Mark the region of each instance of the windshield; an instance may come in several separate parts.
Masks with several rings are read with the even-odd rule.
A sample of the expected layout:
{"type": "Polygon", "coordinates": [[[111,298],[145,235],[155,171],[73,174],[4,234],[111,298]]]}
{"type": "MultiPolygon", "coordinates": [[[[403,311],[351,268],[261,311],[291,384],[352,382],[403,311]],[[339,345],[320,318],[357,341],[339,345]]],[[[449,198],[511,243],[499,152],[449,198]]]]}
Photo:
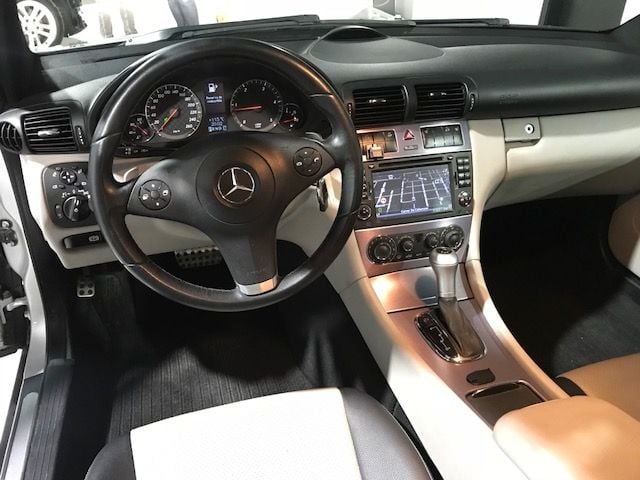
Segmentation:
{"type": "Polygon", "coordinates": [[[566,0],[304,0],[16,0],[17,13],[31,50],[37,52],[117,42],[137,42],[158,40],[148,34],[178,27],[211,25],[297,15],[315,15],[320,20],[351,20],[355,23],[385,20],[391,22],[402,20],[430,21],[437,20],[482,18],[487,19],[502,19],[488,24],[499,25],[557,26],[586,30],[603,30],[615,27],[640,13],[640,0],[617,1],[585,0],[571,3],[572,7],[568,9],[566,0]]]}

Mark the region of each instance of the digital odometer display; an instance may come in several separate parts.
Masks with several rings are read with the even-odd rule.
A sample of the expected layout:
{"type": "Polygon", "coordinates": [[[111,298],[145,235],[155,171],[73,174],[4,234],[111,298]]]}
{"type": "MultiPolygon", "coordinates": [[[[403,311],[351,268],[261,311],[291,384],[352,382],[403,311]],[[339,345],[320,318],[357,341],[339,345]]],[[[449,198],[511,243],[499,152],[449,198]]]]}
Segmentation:
{"type": "Polygon", "coordinates": [[[204,86],[204,99],[206,118],[207,131],[210,133],[217,133],[226,132],[228,128],[226,110],[226,104],[224,86],[223,82],[217,79],[213,79],[206,82],[204,86]]]}
{"type": "Polygon", "coordinates": [[[372,172],[372,176],[376,215],[378,219],[394,219],[448,212],[453,209],[449,166],[445,164],[372,172]]]}
{"type": "Polygon", "coordinates": [[[160,87],[153,91],[147,100],[145,107],[145,114],[150,125],[159,136],[169,140],[179,140],[189,138],[198,128],[202,120],[202,106],[199,99],[189,88],[175,84],[168,84],[160,87]]]}

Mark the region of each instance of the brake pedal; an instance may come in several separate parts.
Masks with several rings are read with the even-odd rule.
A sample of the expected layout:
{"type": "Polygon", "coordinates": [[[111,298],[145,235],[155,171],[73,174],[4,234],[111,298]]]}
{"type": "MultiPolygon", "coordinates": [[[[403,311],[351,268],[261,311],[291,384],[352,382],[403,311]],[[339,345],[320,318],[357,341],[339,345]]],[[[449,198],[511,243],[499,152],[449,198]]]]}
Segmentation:
{"type": "Polygon", "coordinates": [[[188,249],[174,252],[175,258],[180,268],[185,269],[190,269],[203,267],[214,266],[221,264],[223,260],[218,247],[204,247],[193,249],[188,249]]]}

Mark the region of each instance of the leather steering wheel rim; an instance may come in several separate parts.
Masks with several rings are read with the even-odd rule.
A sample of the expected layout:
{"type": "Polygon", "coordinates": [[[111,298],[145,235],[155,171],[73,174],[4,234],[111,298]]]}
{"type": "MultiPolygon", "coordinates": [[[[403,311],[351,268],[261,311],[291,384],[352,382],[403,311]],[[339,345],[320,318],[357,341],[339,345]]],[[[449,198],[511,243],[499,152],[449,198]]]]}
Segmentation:
{"type": "MultiPolygon", "coordinates": [[[[259,308],[279,302],[297,293],[318,278],[338,256],[352,232],[356,213],[359,207],[363,177],[359,143],[352,122],[340,97],[328,80],[302,58],[284,49],[262,42],[245,39],[226,38],[193,40],[167,47],[151,54],[118,87],[104,108],[92,139],[89,163],[89,183],[95,216],[107,242],[118,260],[134,277],[158,293],[176,302],[199,309],[218,311],[241,311],[259,308]],[[169,73],[196,61],[221,58],[242,59],[260,64],[289,79],[323,114],[331,125],[331,135],[321,141],[306,137],[298,142],[304,149],[309,145],[322,153],[328,168],[339,168],[342,176],[342,187],[337,215],[324,240],[314,253],[300,266],[280,280],[274,289],[258,294],[248,294],[237,287],[233,290],[219,290],[189,283],[167,272],[150,259],[139,247],[126,226],[125,218],[133,204],[136,209],[136,192],[140,187],[140,180],[134,180],[122,185],[113,178],[113,165],[116,149],[120,144],[123,127],[137,102],[169,73]]],[[[276,147],[269,145],[270,135],[274,138],[284,134],[266,134],[251,137],[240,134],[237,139],[260,157],[263,151],[276,151],[276,147]]],[[[219,228],[227,229],[227,223],[217,219],[219,228]]],[[[230,139],[227,144],[235,140],[232,134],[220,134],[230,139]]],[[[221,248],[224,258],[229,264],[229,260],[221,248]]],[[[265,176],[260,182],[268,183],[265,176]]]]}

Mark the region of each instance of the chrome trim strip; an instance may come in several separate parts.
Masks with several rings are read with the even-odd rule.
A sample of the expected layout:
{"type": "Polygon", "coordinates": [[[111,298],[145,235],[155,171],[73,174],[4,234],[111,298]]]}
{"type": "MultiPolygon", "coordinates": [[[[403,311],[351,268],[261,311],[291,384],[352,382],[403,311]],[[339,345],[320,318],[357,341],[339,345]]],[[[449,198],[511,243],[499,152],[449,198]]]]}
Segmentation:
{"type": "Polygon", "coordinates": [[[239,290],[244,294],[248,296],[254,296],[266,293],[276,288],[278,284],[278,276],[276,276],[260,283],[245,285],[237,283],[236,284],[239,290]]]}
{"type": "Polygon", "coordinates": [[[463,243],[456,253],[460,262],[465,261],[471,226],[471,214],[454,217],[448,217],[418,222],[393,225],[356,230],[355,233],[363,264],[369,277],[402,270],[431,265],[428,257],[382,264],[375,264],[369,259],[367,251],[369,242],[374,238],[380,236],[406,234],[451,226],[459,226],[464,231],[465,237],[463,243]]]}

